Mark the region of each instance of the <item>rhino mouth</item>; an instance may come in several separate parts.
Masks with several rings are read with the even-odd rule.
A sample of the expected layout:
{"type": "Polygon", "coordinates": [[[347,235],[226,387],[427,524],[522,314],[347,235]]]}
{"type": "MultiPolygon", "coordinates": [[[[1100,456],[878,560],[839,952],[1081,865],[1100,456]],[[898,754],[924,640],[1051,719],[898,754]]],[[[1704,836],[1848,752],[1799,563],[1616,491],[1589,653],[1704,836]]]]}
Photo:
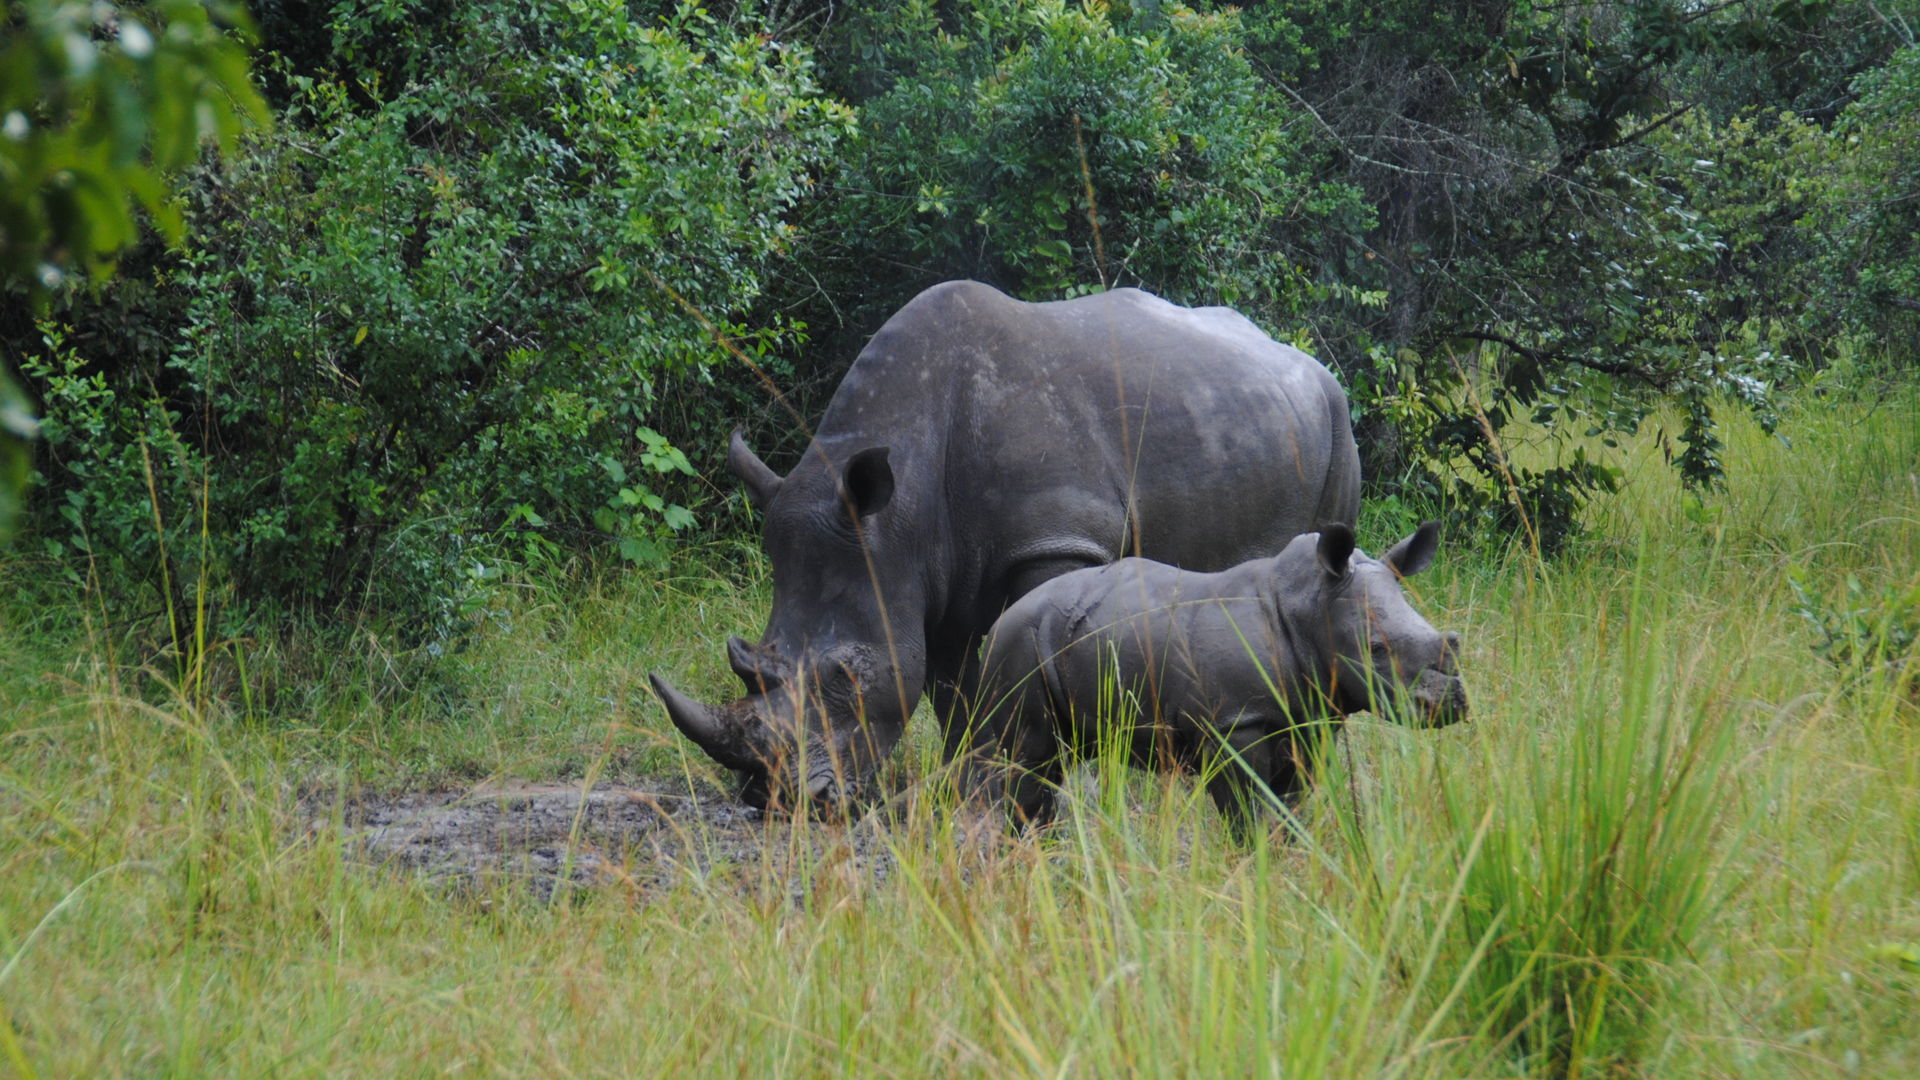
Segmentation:
{"type": "Polygon", "coordinates": [[[867,784],[816,771],[804,779],[804,793],[797,791],[795,785],[776,781],[769,771],[741,772],[740,801],[764,817],[789,818],[805,816],[824,821],[845,821],[853,819],[868,803],[867,784]]]}
{"type": "Polygon", "coordinates": [[[1428,668],[1422,671],[1411,690],[1410,697],[1417,707],[1422,725],[1426,727],[1444,727],[1468,718],[1468,703],[1464,683],[1460,676],[1443,672],[1435,668],[1428,668]]]}

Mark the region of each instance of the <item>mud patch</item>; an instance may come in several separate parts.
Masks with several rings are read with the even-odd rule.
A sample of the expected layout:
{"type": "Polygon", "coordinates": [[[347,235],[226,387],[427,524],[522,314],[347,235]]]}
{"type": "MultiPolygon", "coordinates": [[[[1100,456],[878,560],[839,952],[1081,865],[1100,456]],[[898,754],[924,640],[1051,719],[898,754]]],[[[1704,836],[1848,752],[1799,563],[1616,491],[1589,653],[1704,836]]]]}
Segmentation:
{"type": "MultiPolygon", "coordinates": [[[[342,840],[352,858],[372,866],[416,874],[461,891],[521,881],[542,899],[571,886],[613,886],[643,899],[680,884],[728,875],[742,887],[785,881],[799,858],[871,880],[885,879],[893,864],[878,821],[869,819],[838,827],[765,818],[711,786],[659,781],[582,788],[578,783],[497,783],[460,791],[355,796],[341,808],[342,840]]],[[[332,830],[332,801],[308,801],[315,831],[332,830]]]]}
{"type": "MultiPolygon", "coordinates": [[[[1043,838],[1014,833],[999,813],[939,808],[950,826],[930,834],[898,824],[913,819],[911,785],[882,808],[850,822],[765,817],[710,784],[644,776],[630,782],[608,784],[492,782],[465,790],[353,795],[342,806],[335,795],[313,794],[299,804],[314,836],[334,836],[352,859],[379,872],[413,875],[460,893],[523,887],[538,899],[551,899],[557,891],[595,888],[643,903],[685,886],[748,897],[759,903],[806,902],[810,893],[855,894],[891,880],[899,843],[938,846],[926,856],[951,861],[962,880],[992,866],[1014,849],[1064,844],[1075,827],[1065,814],[1043,838]]],[[[1072,769],[1065,782],[1069,798],[1092,804],[1100,799],[1090,768],[1072,769]]],[[[1146,815],[1157,799],[1150,776],[1127,798],[1134,815],[1146,815]]],[[[1179,850],[1194,842],[1192,827],[1217,828],[1211,806],[1205,806],[1201,822],[1180,826],[1179,850]]],[[[1284,835],[1273,841],[1289,851],[1284,835]]]]}

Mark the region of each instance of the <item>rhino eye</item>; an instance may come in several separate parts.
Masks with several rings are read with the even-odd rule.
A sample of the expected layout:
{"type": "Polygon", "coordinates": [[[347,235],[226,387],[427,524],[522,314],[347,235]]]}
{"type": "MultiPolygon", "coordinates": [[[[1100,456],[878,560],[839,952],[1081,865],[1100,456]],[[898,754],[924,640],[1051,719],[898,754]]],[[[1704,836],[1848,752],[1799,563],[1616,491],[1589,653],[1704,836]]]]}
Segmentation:
{"type": "Polygon", "coordinates": [[[856,688],[859,682],[859,677],[852,662],[842,662],[832,663],[826,670],[826,682],[836,688],[856,688]]]}

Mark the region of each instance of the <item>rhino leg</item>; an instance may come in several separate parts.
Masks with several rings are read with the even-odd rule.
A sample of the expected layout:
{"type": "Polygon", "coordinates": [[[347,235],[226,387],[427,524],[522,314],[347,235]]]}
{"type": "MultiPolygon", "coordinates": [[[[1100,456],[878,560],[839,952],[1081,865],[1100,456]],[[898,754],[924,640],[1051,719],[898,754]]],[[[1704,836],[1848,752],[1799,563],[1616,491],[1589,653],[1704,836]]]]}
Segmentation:
{"type": "Polygon", "coordinates": [[[935,718],[941,729],[947,758],[951,760],[964,749],[967,741],[966,734],[978,705],[982,666],[977,654],[979,643],[977,639],[961,653],[960,661],[930,672],[928,694],[935,718]]]}
{"type": "Polygon", "coordinates": [[[1055,812],[1058,789],[1064,775],[1063,765],[1058,755],[1047,759],[1038,769],[1022,769],[1014,779],[1009,792],[1007,805],[1011,825],[1034,828],[1042,827],[1052,822],[1055,812]]]}
{"type": "Polygon", "coordinates": [[[1276,753],[1273,738],[1260,739],[1252,727],[1238,727],[1229,723],[1206,786],[1207,792],[1226,820],[1230,831],[1242,843],[1252,840],[1252,824],[1266,813],[1270,801],[1267,791],[1276,763],[1284,755],[1276,753]]]}
{"type": "Polygon", "coordinates": [[[1008,733],[1012,745],[1001,745],[996,739],[975,747],[966,760],[961,788],[969,800],[985,807],[999,806],[1006,812],[1010,824],[1016,827],[1042,826],[1054,818],[1056,792],[1064,774],[1064,765],[1051,729],[1043,725],[1008,733]]]}
{"type": "Polygon", "coordinates": [[[1249,842],[1254,838],[1253,823],[1271,814],[1276,801],[1290,810],[1297,806],[1306,789],[1311,773],[1315,739],[1304,738],[1299,730],[1277,732],[1263,724],[1238,727],[1226,740],[1240,760],[1223,760],[1207,784],[1208,793],[1227,820],[1231,832],[1240,841],[1249,842]],[[1252,731],[1268,731],[1246,739],[1243,734],[1252,731]]]}
{"type": "Polygon", "coordinates": [[[1038,825],[1052,818],[1054,795],[1064,771],[1052,704],[1040,666],[1034,662],[1033,631],[1028,627],[1015,631],[1018,642],[988,642],[985,660],[963,665],[955,688],[956,708],[944,723],[945,748],[948,759],[958,763],[960,790],[963,798],[981,805],[1003,807],[1015,825],[1038,825]]]}

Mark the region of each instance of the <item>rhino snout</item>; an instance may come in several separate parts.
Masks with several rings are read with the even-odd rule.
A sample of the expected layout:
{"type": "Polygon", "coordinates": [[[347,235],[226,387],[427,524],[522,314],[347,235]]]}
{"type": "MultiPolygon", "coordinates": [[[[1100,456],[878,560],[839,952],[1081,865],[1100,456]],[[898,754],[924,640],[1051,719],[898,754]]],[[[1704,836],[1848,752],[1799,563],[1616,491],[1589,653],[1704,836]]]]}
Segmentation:
{"type": "Polygon", "coordinates": [[[1464,682],[1452,669],[1451,650],[1440,663],[1421,672],[1412,690],[1411,697],[1419,707],[1421,719],[1428,728],[1446,726],[1468,718],[1468,705],[1464,682]]]}
{"type": "Polygon", "coordinates": [[[860,794],[866,789],[864,784],[843,778],[830,771],[816,771],[809,775],[785,780],[762,773],[746,777],[739,794],[741,801],[760,813],[786,816],[807,813],[826,818],[845,815],[860,802],[860,794]],[[802,798],[793,799],[795,781],[804,789],[802,798]]]}

